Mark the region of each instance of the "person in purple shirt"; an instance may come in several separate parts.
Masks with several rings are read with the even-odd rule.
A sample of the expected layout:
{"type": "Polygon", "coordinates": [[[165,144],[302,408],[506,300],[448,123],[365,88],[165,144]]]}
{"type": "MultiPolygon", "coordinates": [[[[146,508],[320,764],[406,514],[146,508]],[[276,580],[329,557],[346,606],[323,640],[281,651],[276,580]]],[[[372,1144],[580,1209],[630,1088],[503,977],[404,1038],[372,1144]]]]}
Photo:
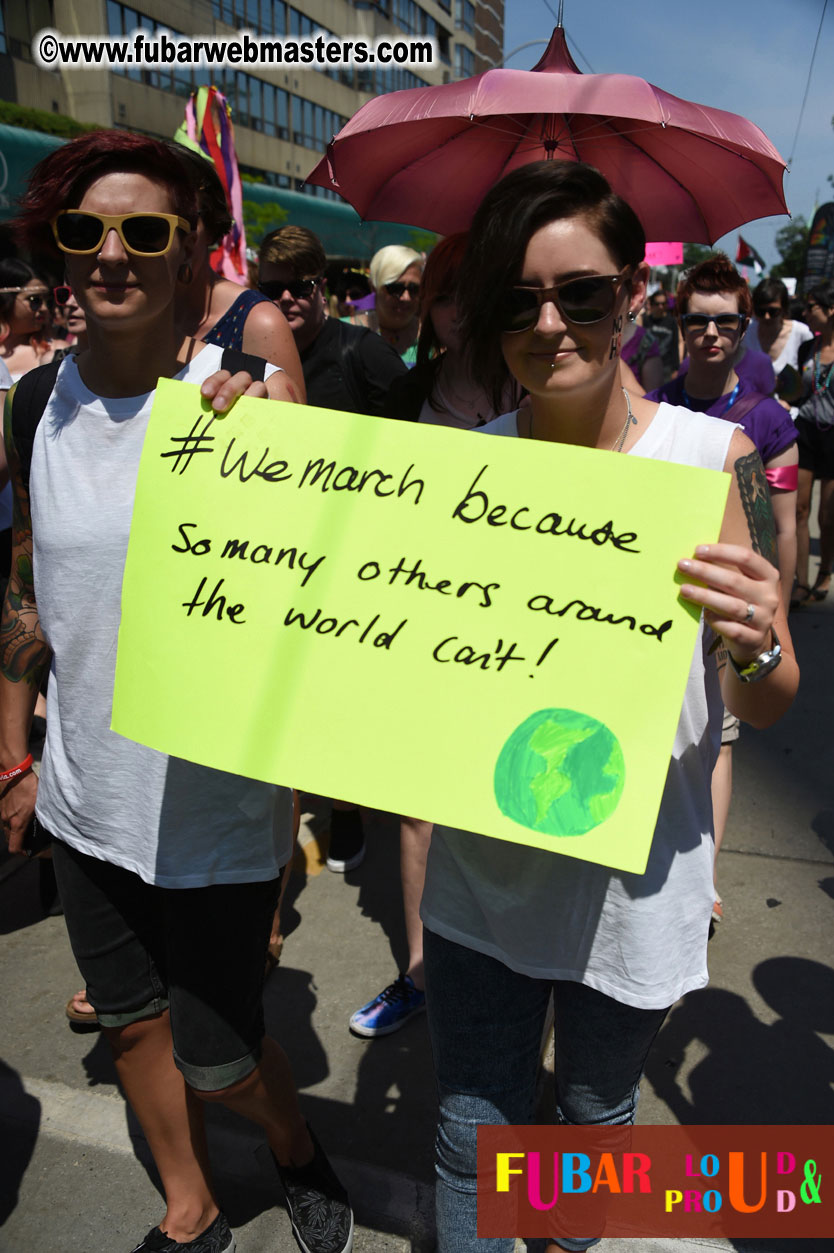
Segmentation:
{"type": "MultiPolygon", "coordinates": [[[[795,427],[788,411],[769,395],[758,392],[734,363],[752,313],[752,298],[747,284],[724,254],[718,253],[694,268],[677,290],[676,308],[689,360],[689,370],[649,393],[647,397],[737,423],[754,443],[761,457],[770,489],[775,525],[782,593],[787,607],[793,582],[796,553],[796,505],[798,474],[798,456],[795,427]]],[[[732,793],[732,744],[739,736],[739,721],[725,711],[722,744],[712,781],[716,858],[723,838],[732,793]]],[[[723,903],[717,889],[713,920],[721,920],[723,903]]]]}
{"type": "MultiPolygon", "coordinates": [[[[763,396],[773,396],[776,385],[776,378],[772,363],[767,354],[742,344],[733,367],[738,378],[743,380],[751,389],[763,396]]],[[[678,373],[681,377],[688,373],[690,362],[687,355],[682,362],[678,373]]]]}

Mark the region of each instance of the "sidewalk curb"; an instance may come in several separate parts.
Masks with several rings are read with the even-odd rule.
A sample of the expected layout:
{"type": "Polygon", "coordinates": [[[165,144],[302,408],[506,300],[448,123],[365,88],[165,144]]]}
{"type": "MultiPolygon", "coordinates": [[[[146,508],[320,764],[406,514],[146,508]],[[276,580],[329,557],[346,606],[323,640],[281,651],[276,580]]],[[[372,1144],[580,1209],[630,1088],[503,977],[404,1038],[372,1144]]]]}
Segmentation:
{"type": "MultiPolygon", "coordinates": [[[[137,1155],[137,1143],[149,1157],[146,1143],[122,1098],[71,1087],[57,1082],[0,1074],[0,1126],[37,1123],[40,1135],[128,1156],[137,1155]]],[[[434,1187],[401,1173],[333,1155],[331,1163],[350,1194],[357,1224],[370,1229],[399,1235],[409,1240],[412,1253],[431,1253],[435,1246],[434,1211],[434,1187]]],[[[263,1141],[257,1130],[219,1125],[211,1120],[207,1131],[218,1175],[256,1181],[274,1205],[275,1182],[260,1169],[254,1152],[263,1141]]]]}

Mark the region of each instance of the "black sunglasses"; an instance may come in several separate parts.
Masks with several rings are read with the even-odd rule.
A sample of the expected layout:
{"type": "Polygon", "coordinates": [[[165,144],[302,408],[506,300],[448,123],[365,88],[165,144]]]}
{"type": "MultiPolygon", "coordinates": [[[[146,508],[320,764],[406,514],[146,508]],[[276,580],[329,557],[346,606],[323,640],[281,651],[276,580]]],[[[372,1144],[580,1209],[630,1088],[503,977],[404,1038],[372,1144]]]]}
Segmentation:
{"type": "Polygon", "coordinates": [[[52,293],[55,305],[59,307],[65,306],[72,301],[73,297],[72,289],[66,285],[61,285],[53,288],[52,293]]]}
{"type": "Polygon", "coordinates": [[[401,299],[406,292],[413,301],[419,296],[420,290],[420,284],[416,282],[408,282],[394,281],[394,282],[383,284],[386,291],[392,296],[397,299],[401,299]]]}
{"type": "Polygon", "coordinates": [[[625,270],[619,274],[608,276],[594,275],[571,279],[550,288],[513,287],[507,292],[501,316],[501,330],[506,333],[517,333],[531,328],[537,323],[541,306],[546,301],[553,301],[565,319],[576,324],[589,325],[602,321],[613,312],[618,288],[629,272],[625,270]]]}
{"type": "Polygon", "coordinates": [[[309,298],[313,293],[316,287],[321,281],[320,277],[294,279],[284,282],[277,280],[260,282],[257,289],[269,299],[273,301],[279,300],[286,290],[293,299],[309,298]]]}
{"type": "Polygon", "coordinates": [[[20,293],[33,312],[38,311],[42,306],[49,310],[53,309],[53,299],[51,293],[20,293]]]}
{"type": "Polygon", "coordinates": [[[754,310],[756,318],[766,320],[779,318],[784,316],[784,311],[780,305],[778,306],[769,306],[754,310]]]}
{"type": "Polygon", "coordinates": [[[681,316],[680,320],[685,332],[690,331],[697,334],[706,332],[710,324],[715,324],[719,334],[731,335],[741,330],[748,320],[743,313],[729,313],[712,316],[712,315],[692,313],[681,316]]]}

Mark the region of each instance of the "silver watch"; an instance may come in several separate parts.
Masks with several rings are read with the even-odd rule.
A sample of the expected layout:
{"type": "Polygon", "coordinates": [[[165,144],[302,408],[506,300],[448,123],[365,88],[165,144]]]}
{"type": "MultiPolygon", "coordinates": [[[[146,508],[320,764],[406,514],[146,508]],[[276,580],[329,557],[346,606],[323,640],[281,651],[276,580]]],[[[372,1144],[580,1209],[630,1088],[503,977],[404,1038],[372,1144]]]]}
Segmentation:
{"type": "Polygon", "coordinates": [[[745,683],[755,682],[763,678],[780,664],[782,657],[781,645],[775,632],[771,627],[772,645],[770,649],[763,652],[749,662],[740,665],[728,651],[729,661],[739,680],[745,683]]]}

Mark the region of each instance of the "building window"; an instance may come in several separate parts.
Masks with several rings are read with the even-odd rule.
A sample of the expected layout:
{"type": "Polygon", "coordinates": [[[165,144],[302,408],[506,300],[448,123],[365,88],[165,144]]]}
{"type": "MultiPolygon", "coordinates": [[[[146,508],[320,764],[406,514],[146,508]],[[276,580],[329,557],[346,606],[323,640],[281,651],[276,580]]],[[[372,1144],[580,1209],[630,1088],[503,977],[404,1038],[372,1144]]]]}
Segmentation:
{"type": "Polygon", "coordinates": [[[475,29],[475,7],[471,0],[456,0],[456,27],[474,35],[475,29]]]}
{"type": "Polygon", "coordinates": [[[474,73],[474,54],[472,50],[461,44],[456,44],[455,50],[456,58],[455,68],[457,77],[462,78],[466,78],[471,77],[474,73]]]}

